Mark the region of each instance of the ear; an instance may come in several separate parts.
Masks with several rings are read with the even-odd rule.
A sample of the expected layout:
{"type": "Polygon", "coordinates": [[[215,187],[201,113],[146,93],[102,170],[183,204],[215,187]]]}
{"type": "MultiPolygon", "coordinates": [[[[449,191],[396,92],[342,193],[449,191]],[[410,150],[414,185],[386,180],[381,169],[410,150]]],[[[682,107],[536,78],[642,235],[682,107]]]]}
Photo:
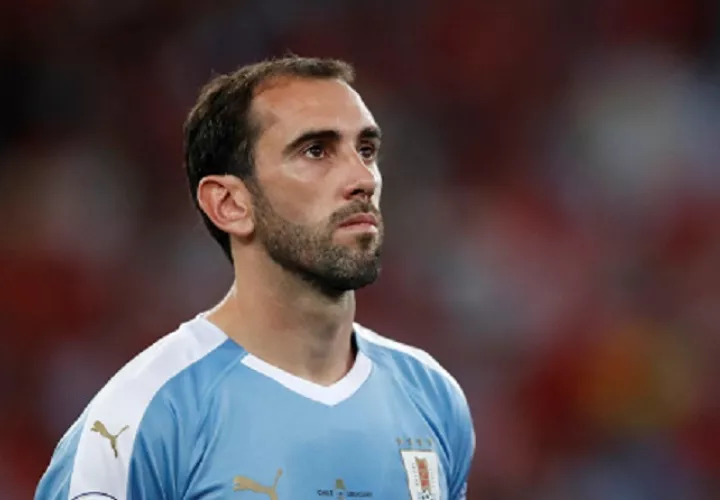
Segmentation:
{"type": "Polygon", "coordinates": [[[254,223],[252,215],[252,201],[250,193],[241,179],[230,175],[211,175],[203,178],[199,183],[196,196],[199,206],[210,220],[220,229],[234,236],[243,237],[249,236],[254,231],[254,223]]]}

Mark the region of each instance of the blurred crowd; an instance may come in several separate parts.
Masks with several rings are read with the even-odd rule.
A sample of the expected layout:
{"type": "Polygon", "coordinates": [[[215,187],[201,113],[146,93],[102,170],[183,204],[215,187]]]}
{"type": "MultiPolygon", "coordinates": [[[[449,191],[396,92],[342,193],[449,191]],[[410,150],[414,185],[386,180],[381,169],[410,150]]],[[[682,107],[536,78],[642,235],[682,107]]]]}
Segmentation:
{"type": "Polygon", "coordinates": [[[264,0],[201,2],[186,0],[5,0],[0,8],[0,213],[4,214],[0,250],[0,499],[29,499],[59,437],[108,378],[137,352],[222,297],[230,281],[230,268],[193,210],[182,167],[182,123],[201,85],[212,75],[264,57],[286,53],[347,58],[358,68],[358,87],[385,132],[383,208],[387,223],[387,244],[381,281],[359,294],[359,320],[383,334],[427,349],[456,376],[466,391],[474,416],[478,442],[468,498],[491,500],[707,500],[720,498],[720,69],[720,6],[701,0],[365,0],[264,0]]]}

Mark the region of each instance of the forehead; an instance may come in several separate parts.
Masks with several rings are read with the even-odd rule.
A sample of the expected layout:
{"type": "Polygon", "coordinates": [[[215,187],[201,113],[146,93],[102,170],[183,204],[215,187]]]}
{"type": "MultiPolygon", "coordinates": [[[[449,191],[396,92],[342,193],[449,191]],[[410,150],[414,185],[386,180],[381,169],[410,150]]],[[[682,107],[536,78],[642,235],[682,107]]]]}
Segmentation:
{"type": "Polygon", "coordinates": [[[333,79],[310,79],[288,78],[276,80],[261,88],[253,100],[253,112],[260,123],[263,134],[280,135],[293,135],[302,130],[313,129],[329,129],[336,130],[343,134],[354,135],[367,127],[376,125],[373,117],[357,92],[345,82],[333,79]]]}

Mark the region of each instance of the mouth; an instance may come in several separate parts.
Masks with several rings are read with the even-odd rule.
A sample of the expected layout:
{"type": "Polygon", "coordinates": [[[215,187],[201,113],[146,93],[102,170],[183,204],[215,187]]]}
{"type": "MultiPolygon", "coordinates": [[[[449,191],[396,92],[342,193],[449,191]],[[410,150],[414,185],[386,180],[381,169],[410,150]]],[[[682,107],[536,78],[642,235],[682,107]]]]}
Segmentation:
{"type": "Polygon", "coordinates": [[[342,221],[339,226],[338,229],[343,232],[353,233],[357,235],[375,235],[379,234],[379,220],[378,216],[367,212],[365,213],[358,213],[351,216],[342,221]]]}
{"type": "Polygon", "coordinates": [[[344,220],[339,226],[341,228],[347,228],[371,230],[377,230],[378,224],[378,220],[375,215],[368,213],[363,213],[359,214],[356,214],[344,220]]]}

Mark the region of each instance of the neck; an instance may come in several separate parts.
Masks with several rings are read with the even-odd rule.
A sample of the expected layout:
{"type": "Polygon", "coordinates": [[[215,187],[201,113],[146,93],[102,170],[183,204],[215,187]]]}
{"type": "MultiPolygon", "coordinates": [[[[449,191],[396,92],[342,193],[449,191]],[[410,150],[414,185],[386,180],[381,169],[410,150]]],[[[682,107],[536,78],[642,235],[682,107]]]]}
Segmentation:
{"type": "Polygon", "coordinates": [[[355,310],[355,293],[350,291],[334,296],[325,295],[315,287],[267,259],[257,258],[251,262],[235,263],[235,279],[232,287],[224,299],[208,313],[207,318],[250,353],[265,361],[294,375],[322,385],[330,385],[343,377],[354,363],[354,355],[351,340],[355,310]]]}

